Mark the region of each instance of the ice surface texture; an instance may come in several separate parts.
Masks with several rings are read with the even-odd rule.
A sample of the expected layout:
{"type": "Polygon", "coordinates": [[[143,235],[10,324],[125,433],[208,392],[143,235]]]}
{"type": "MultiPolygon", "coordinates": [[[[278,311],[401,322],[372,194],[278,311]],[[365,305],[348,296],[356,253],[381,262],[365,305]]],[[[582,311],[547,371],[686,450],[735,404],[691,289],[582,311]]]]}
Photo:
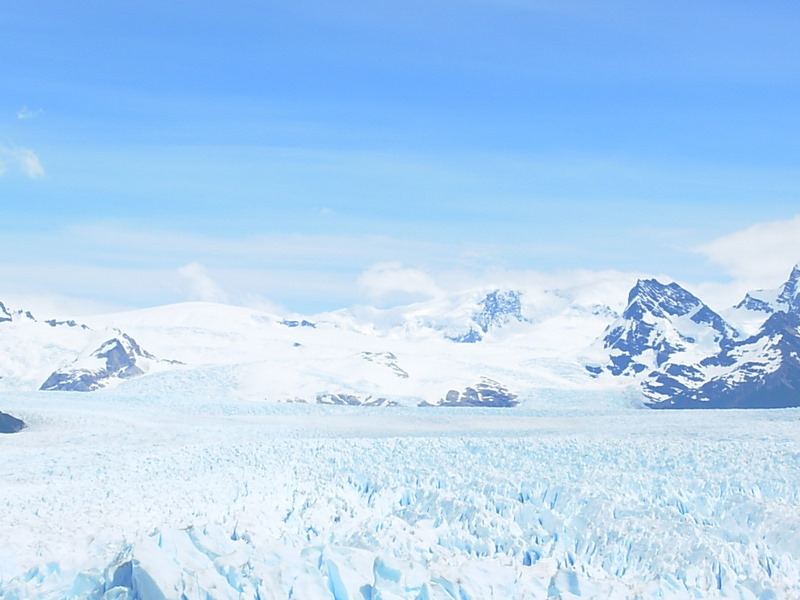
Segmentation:
{"type": "Polygon", "coordinates": [[[69,396],[57,392],[16,397],[9,407],[30,424],[24,435],[0,437],[0,599],[317,598],[437,598],[441,599],[530,598],[740,598],[764,600],[800,597],[800,411],[593,411],[585,404],[579,411],[382,409],[306,405],[276,406],[213,403],[165,408],[107,393],[69,396]]]}

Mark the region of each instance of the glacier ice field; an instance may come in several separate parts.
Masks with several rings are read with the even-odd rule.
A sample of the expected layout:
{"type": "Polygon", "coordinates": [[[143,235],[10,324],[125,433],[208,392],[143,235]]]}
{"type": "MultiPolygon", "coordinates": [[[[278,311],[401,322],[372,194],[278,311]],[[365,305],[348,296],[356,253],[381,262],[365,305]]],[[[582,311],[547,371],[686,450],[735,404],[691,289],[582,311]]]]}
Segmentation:
{"type": "Polygon", "coordinates": [[[52,599],[120,600],[337,599],[677,599],[722,598],[769,600],[800,598],[800,410],[744,411],[649,411],[586,392],[553,390],[519,407],[507,409],[320,406],[128,396],[121,393],[5,393],[0,408],[26,420],[27,430],[0,438],[0,598],[7,600],[52,599]]]}

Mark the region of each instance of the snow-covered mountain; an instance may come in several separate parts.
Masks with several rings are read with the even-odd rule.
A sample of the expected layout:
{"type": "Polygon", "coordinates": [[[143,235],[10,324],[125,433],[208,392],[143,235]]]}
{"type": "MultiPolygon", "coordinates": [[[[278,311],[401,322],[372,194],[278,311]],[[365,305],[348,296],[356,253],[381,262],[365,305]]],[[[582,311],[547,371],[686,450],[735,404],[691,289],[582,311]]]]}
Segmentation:
{"type": "Polygon", "coordinates": [[[653,408],[796,406],[800,364],[800,317],[795,310],[748,311],[762,320],[750,333],[679,286],[644,278],[626,285],[617,299],[591,288],[548,290],[475,290],[391,310],[356,309],[312,316],[272,314],[219,304],[188,303],[74,320],[39,320],[27,311],[0,307],[0,408],[25,421],[23,431],[0,438],[0,530],[13,532],[0,547],[0,599],[288,598],[513,598],[771,599],[800,597],[797,410],[671,414],[630,408],[648,401],[653,408]],[[457,327],[471,327],[483,335],[472,344],[447,339],[457,327]],[[45,381],[88,392],[36,391],[45,381]]]}
{"type": "Polygon", "coordinates": [[[228,396],[257,401],[360,405],[511,406],[532,401],[544,390],[638,388],[643,404],[656,408],[798,406],[797,321],[800,316],[800,267],[795,268],[786,282],[777,289],[752,292],[736,307],[719,314],[678,283],[663,283],[653,278],[640,278],[629,289],[624,305],[623,276],[597,285],[578,285],[555,289],[496,287],[457,292],[425,302],[386,309],[358,307],[316,315],[277,315],[244,308],[208,303],[186,303],[74,320],[39,320],[28,311],[12,309],[0,302],[0,389],[86,391],[121,386],[125,393],[187,397],[228,396]]]}
{"type": "Polygon", "coordinates": [[[748,292],[740,303],[733,308],[769,315],[776,312],[800,312],[800,263],[793,268],[787,281],[777,289],[759,290],[748,292]]]}
{"type": "MultiPolygon", "coordinates": [[[[706,354],[731,342],[739,334],[725,320],[695,296],[676,283],[663,284],[654,279],[638,280],[629,293],[627,306],[621,316],[610,325],[602,339],[602,346],[609,351],[610,363],[604,367],[614,375],[629,375],[660,367],[684,355],[706,354]]],[[[592,372],[599,372],[595,366],[592,372]]]]}
{"type": "Polygon", "coordinates": [[[663,401],[654,403],[653,408],[780,408],[800,405],[800,315],[779,311],[771,314],[758,333],[743,340],[730,345],[717,354],[701,361],[700,366],[708,375],[722,371],[719,375],[697,380],[699,387],[686,386],[663,401]]]}
{"type": "Polygon", "coordinates": [[[141,348],[133,338],[114,327],[92,327],[74,320],[38,319],[29,311],[21,309],[12,310],[0,302],[0,389],[31,389],[71,391],[92,391],[156,370],[174,365],[173,361],[161,361],[141,348]]]}
{"type": "Polygon", "coordinates": [[[87,356],[80,356],[70,364],[52,373],[39,389],[45,391],[91,391],[112,385],[120,381],[134,378],[165,364],[181,364],[177,361],[161,361],[138,345],[135,340],[125,333],[105,341],[102,345],[87,356]]]}
{"type": "Polygon", "coordinates": [[[471,343],[479,342],[492,329],[501,327],[513,321],[520,322],[525,322],[526,320],[522,313],[520,292],[512,290],[504,291],[494,290],[481,299],[478,306],[471,316],[468,331],[465,333],[445,335],[449,339],[456,342],[471,343]]]}
{"type": "MultiPolygon", "coordinates": [[[[652,280],[638,282],[630,294],[628,307],[603,338],[602,343],[609,352],[609,363],[605,369],[613,374],[639,380],[643,394],[652,408],[765,408],[800,406],[800,366],[797,355],[800,348],[798,288],[800,268],[795,267],[786,282],[776,290],[761,290],[748,294],[744,300],[725,314],[739,319],[737,329],[694,296],[676,284],[664,285],[652,280]],[[754,323],[758,323],[758,329],[753,332],[754,323]]],[[[589,371],[600,374],[603,368],[588,364],[589,371]]]]}

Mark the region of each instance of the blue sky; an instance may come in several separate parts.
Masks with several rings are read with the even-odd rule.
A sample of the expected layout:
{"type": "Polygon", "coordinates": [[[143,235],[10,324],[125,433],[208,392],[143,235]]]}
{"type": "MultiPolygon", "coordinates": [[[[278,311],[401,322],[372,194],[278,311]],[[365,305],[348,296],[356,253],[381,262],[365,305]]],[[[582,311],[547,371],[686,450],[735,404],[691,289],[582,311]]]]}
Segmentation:
{"type": "Polygon", "coordinates": [[[29,1],[6,6],[0,19],[0,209],[0,277],[9,293],[26,297],[45,294],[118,306],[141,306],[201,297],[240,303],[275,303],[304,312],[370,301],[358,278],[377,264],[397,265],[436,277],[453,272],[472,274],[477,282],[496,271],[618,270],[664,274],[691,282],[757,279],[758,269],[741,266],[761,250],[716,242],[751,230],[771,239],[771,222],[787,240],[759,258],[769,276],[800,260],[797,222],[800,176],[800,8],[792,2],[539,2],[535,1],[275,2],[29,1]]]}

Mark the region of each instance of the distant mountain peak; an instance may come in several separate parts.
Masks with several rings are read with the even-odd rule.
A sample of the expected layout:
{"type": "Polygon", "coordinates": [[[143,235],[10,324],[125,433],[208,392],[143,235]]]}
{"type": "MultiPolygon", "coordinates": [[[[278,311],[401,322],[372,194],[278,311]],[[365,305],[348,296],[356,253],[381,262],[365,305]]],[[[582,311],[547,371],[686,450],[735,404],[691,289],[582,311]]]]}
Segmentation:
{"type": "Polygon", "coordinates": [[[512,320],[524,321],[521,308],[520,292],[514,290],[502,291],[498,289],[487,294],[481,301],[481,310],[473,316],[473,320],[481,329],[486,334],[492,326],[505,324],[512,320]]]}
{"type": "Polygon", "coordinates": [[[800,309],[800,298],[798,298],[800,291],[800,264],[796,264],[793,268],[787,281],[781,286],[777,301],[778,303],[783,304],[794,310],[800,309]]]}
{"type": "Polygon", "coordinates": [[[777,289],[764,289],[748,292],[740,302],[733,307],[736,309],[744,309],[755,312],[770,314],[780,311],[784,311],[800,313],[800,262],[793,267],[787,280],[777,289]]]}
{"type": "Polygon", "coordinates": [[[739,334],[721,317],[690,292],[676,283],[664,284],[655,279],[639,279],[629,293],[627,306],[620,317],[607,328],[602,345],[610,351],[609,371],[614,375],[637,374],[665,364],[690,346],[701,342],[718,347],[728,343],[739,334]]]}
{"type": "Polygon", "coordinates": [[[145,374],[147,367],[142,368],[142,362],[157,361],[156,357],[141,348],[137,342],[127,334],[119,332],[119,335],[106,341],[86,358],[76,360],[73,364],[55,372],[41,385],[40,390],[47,391],[92,391],[106,386],[114,380],[130,379],[145,374]]]}
{"type": "Polygon", "coordinates": [[[30,311],[18,310],[12,310],[0,301],[0,322],[10,322],[15,320],[15,317],[20,318],[24,318],[33,321],[37,320],[30,311]]]}
{"type": "Polygon", "coordinates": [[[663,284],[655,279],[639,279],[630,292],[628,298],[628,306],[622,316],[634,317],[649,313],[660,318],[668,318],[672,316],[682,316],[687,314],[697,307],[704,304],[696,296],[676,283],[663,284]]]}
{"type": "Polygon", "coordinates": [[[526,320],[522,313],[520,292],[513,290],[504,290],[497,289],[488,293],[478,302],[479,308],[472,316],[471,320],[466,329],[461,329],[457,334],[446,334],[446,338],[452,341],[460,343],[479,343],[491,329],[505,325],[513,321],[524,322],[526,320]]]}

